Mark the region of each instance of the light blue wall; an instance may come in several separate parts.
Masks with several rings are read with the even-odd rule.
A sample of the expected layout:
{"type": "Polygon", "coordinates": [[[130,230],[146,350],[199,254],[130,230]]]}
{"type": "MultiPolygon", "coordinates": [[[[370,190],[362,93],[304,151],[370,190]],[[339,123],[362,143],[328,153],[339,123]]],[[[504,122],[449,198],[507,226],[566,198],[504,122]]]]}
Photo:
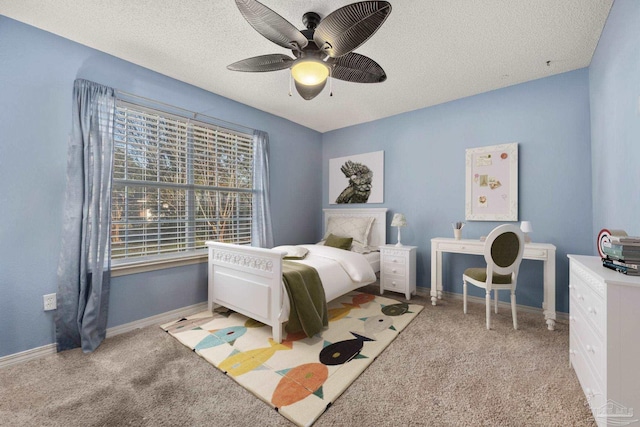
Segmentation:
{"type": "Polygon", "coordinates": [[[590,66],[591,128],[592,140],[593,188],[593,237],[603,228],[625,230],[632,235],[640,235],[640,0],[616,0],[611,11],[590,66]]]}
{"type": "MultiPolygon", "coordinates": [[[[67,142],[71,126],[72,81],[77,78],[85,78],[128,92],[269,132],[271,147],[271,191],[275,244],[311,242],[320,233],[321,213],[321,134],[283,119],[243,105],[10,19],[0,16],[0,323],[0,357],[45,345],[54,342],[53,312],[44,312],[42,295],[56,292],[56,272],[60,246],[63,202],[65,187],[67,142]]],[[[203,264],[149,273],[113,278],[110,301],[109,328],[206,300],[206,269],[203,264]]],[[[212,70],[211,78],[215,78],[216,70],[212,70]]]]}
{"type": "MultiPolygon", "coordinates": [[[[592,235],[591,172],[588,82],[588,70],[583,69],[530,82],[356,126],[323,134],[323,204],[328,207],[328,163],[330,158],[383,150],[385,162],[384,203],[391,211],[405,213],[409,225],[402,230],[402,243],[418,246],[417,286],[430,287],[430,238],[452,236],[451,222],[465,219],[465,149],[490,145],[517,142],[519,147],[519,219],[531,221],[534,229],[531,236],[534,241],[551,243],[557,246],[557,310],[568,312],[568,272],[567,253],[590,253],[594,239],[592,235]]],[[[542,270],[540,262],[524,260],[519,278],[518,303],[541,308],[542,298],[542,270]]],[[[463,268],[483,263],[480,257],[446,254],[444,258],[443,282],[445,291],[461,293],[463,268]]],[[[497,222],[468,222],[463,231],[463,237],[477,238],[488,233],[497,222]]],[[[389,228],[389,242],[396,242],[396,229],[389,228]]],[[[475,295],[480,296],[482,291],[473,290],[475,295]]]]}

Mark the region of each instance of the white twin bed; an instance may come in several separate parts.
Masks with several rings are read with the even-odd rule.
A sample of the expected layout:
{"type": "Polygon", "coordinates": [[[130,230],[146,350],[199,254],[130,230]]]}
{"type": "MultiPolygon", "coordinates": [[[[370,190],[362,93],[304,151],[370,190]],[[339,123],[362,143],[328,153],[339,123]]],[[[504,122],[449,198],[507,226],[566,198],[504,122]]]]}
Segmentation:
{"type": "MultiPolygon", "coordinates": [[[[209,249],[208,280],[208,308],[212,311],[214,304],[218,304],[273,327],[273,340],[280,343],[283,337],[282,324],[289,319],[289,299],[282,280],[282,265],[283,253],[280,248],[268,249],[222,243],[210,241],[206,243],[209,249]]],[[[376,281],[375,273],[380,270],[380,257],[377,247],[386,243],[386,207],[372,209],[324,209],[324,237],[330,233],[341,236],[354,237],[352,252],[321,245],[300,245],[309,251],[304,260],[294,261],[312,266],[317,270],[323,285],[327,302],[358,288],[376,281]],[[370,224],[370,228],[365,229],[366,223],[370,224]]]]}

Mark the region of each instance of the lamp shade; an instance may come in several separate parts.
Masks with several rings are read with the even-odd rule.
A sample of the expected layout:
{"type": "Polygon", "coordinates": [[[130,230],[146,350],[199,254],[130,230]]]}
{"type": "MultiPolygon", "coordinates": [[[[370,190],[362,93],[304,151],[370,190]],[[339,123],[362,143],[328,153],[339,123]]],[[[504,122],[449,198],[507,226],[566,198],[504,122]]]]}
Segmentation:
{"type": "Polygon", "coordinates": [[[530,221],[522,221],[520,227],[521,231],[525,233],[529,233],[533,232],[533,229],[530,221]]]}
{"type": "Polygon", "coordinates": [[[403,227],[407,225],[406,219],[404,215],[404,214],[399,213],[395,213],[393,217],[391,224],[391,226],[398,227],[403,227]]]}

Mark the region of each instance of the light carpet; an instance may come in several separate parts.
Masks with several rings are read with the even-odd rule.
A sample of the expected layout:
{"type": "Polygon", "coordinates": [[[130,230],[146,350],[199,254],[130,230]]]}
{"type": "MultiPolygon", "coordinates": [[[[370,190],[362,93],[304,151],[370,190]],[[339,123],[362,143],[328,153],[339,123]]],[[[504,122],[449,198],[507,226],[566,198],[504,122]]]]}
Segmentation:
{"type": "Polygon", "coordinates": [[[353,292],[328,303],[329,327],[309,339],[302,333],[286,335],[281,344],[272,341],[272,328],[237,313],[222,309],[213,313],[205,312],[163,325],[162,328],[207,361],[235,380],[239,384],[276,409],[279,413],[299,426],[310,426],[324,412],[423,309],[421,305],[406,303],[365,293],[353,292]]]}

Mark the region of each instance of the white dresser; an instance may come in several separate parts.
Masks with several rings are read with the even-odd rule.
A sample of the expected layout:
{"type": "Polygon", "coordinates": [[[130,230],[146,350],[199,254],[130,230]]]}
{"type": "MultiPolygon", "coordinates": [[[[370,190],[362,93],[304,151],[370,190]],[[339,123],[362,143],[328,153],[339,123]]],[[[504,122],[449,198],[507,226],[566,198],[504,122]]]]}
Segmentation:
{"type": "Polygon", "coordinates": [[[380,293],[383,294],[385,290],[400,292],[405,294],[407,300],[411,299],[411,295],[416,293],[416,255],[417,247],[413,246],[405,246],[385,245],[380,247],[380,259],[381,263],[380,280],[380,293]]]}
{"type": "Polygon", "coordinates": [[[574,369],[589,403],[590,408],[596,421],[599,426],[616,425],[640,425],[640,277],[628,276],[603,267],[600,258],[590,256],[568,255],[570,262],[570,362],[574,369]]]}

